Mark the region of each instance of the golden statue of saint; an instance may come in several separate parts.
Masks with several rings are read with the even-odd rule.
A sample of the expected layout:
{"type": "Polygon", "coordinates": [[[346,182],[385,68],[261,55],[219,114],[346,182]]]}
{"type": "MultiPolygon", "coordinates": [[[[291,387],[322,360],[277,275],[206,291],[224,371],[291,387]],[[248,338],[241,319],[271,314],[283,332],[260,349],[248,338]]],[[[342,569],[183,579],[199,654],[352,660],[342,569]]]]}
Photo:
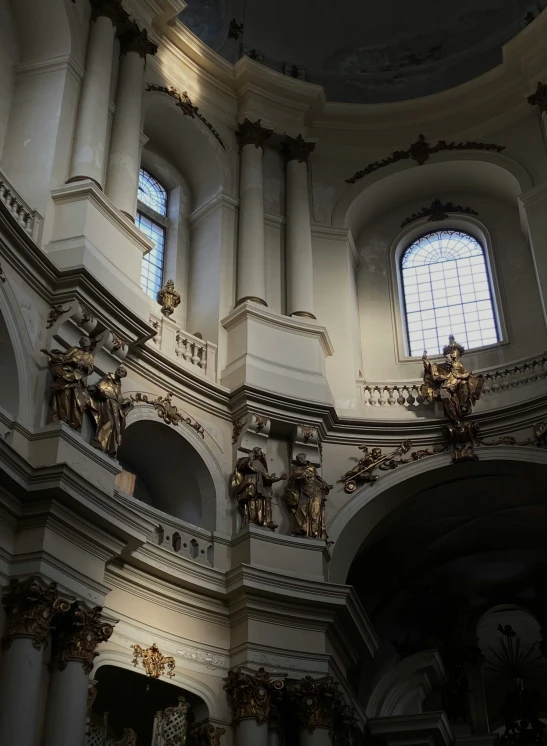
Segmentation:
{"type": "Polygon", "coordinates": [[[90,411],[95,423],[96,431],[92,445],[110,455],[115,457],[125,429],[126,414],[133,405],[130,399],[123,397],[121,389],[121,381],[127,374],[126,368],[120,366],[113,373],[109,373],[104,376],[95,384],[89,387],[89,392],[91,396],[90,411]]]}
{"type": "Polygon", "coordinates": [[[326,540],[327,536],[326,532],[325,509],[326,498],[333,485],[329,485],[317,473],[316,467],[307,460],[305,454],[301,453],[295,457],[295,467],[290,475],[285,494],[285,499],[294,516],[294,534],[326,540]]]}
{"type": "Polygon", "coordinates": [[[272,511],[272,484],[287,478],[286,473],[279,477],[274,474],[269,474],[265,455],[261,448],[255,447],[248,456],[238,459],[236,466],[231,478],[231,487],[232,493],[237,499],[239,509],[243,519],[243,525],[250,523],[261,526],[265,526],[273,530],[278,526],[273,522],[272,511]]]}
{"type": "Polygon", "coordinates": [[[420,391],[425,400],[430,402],[435,400],[442,401],[446,417],[455,423],[460,422],[471,410],[473,404],[479,399],[484,383],[484,376],[476,375],[465,369],[461,361],[464,350],[463,346],[455,342],[454,336],[450,335],[448,345],[443,348],[445,362],[438,364],[432,363],[428,360],[426,350],[423,356],[424,376],[420,391]]]}
{"type": "Polygon", "coordinates": [[[40,350],[49,356],[49,367],[53,380],[51,387],[51,421],[56,422],[64,422],[77,431],[81,431],[84,410],[89,405],[90,397],[86,387],[86,377],[93,372],[95,343],[87,337],[81,337],[78,347],[70,347],[64,352],[57,349],[50,350],[44,349],[40,350]]]}

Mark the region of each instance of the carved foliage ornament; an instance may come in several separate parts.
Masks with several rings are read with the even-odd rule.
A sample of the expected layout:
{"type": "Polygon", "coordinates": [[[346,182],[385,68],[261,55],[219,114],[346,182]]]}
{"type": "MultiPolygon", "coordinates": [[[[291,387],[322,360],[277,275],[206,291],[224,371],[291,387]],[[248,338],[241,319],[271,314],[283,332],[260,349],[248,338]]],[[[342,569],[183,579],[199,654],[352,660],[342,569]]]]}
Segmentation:
{"type": "Polygon", "coordinates": [[[296,708],[301,727],[306,729],[311,736],[317,727],[328,728],[334,743],[341,743],[348,735],[355,722],[353,711],[345,702],[336,682],[330,677],[318,680],[306,675],[290,692],[290,697],[296,708]]]}
{"type": "Polygon", "coordinates": [[[113,633],[113,626],[101,618],[102,610],[100,606],[88,608],[80,602],[75,602],[56,624],[55,660],[60,670],[65,669],[69,661],[80,660],[87,675],[91,672],[96,654],[95,649],[98,644],[107,641],[113,633]]]}
{"type": "Polygon", "coordinates": [[[358,180],[375,171],[402,160],[410,159],[414,161],[419,165],[423,165],[428,160],[431,155],[441,151],[468,150],[492,151],[501,152],[506,148],[495,144],[490,144],[472,141],[460,142],[459,143],[440,140],[433,146],[427,142],[424,135],[420,134],[418,139],[415,143],[411,144],[407,150],[395,151],[385,159],[371,163],[362,170],[357,172],[350,178],[346,179],[346,183],[354,184],[358,180]]]}
{"type": "Polygon", "coordinates": [[[272,679],[262,667],[254,674],[246,673],[240,669],[229,671],[224,687],[230,698],[232,706],[234,723],[238,724],[242,719],[253,718],[259,724],[268,723],[275,707],[275,701],[284,689],[284,681],[277,679],[272,679]]]}
{"type": "Polygon", "coordinates": [[[56,304],[51,306],[49,312],[46,325],[46,329],[51,328],[63,314],[71,310],[71,307],[63,308],[62,304],[56,304]]]}
{"type": "Polygon", "coordinates": [[[120,46],[122,55],[132,51],[138,53],[141,58],[145,59],[147,55],[155,55],[158,50],[158,46],[149,39],[146,29],[141,29],[135,20],[128,20],[121,30],[120,37],[120,46]]]}
{"type": "Polygon", "coordinates": [[[22,581],[18,579],[12,579],[3,594],[3,602],[7,615],[5,632],[2,641],[2,645],[5,649],[10,647],[15,638],[22,637],[31,638],[33,647],[39,650],[45,646],[51,627],[52,618],[57,614],[67,611],[70,606],[69,602],[58,597],[56,583],[45,584],[40,578],[31,577],[22,581]]]}
{"type": "Polygon", "coordinates": [[[184,115],[192,118],[197,117],[210,131],[224,150],[226,147],[219,133],[212,125],[199,111],[198,107],[193,104],[186,91],[180,93],[173,87],[168,88],[160,85],[148,84],[146,90],[149,91],[161,92],[175,99],[177,107],[181,110],[184,115]]]}
{"type": "Polygon", "coordinates": [[[202,425],[188,416],[184,417],[175,405],[172,404],[173,392],[168,392],[165,397],[159,396],[155,399],[150,400],[146,394],[138,392],[134,395],[131,395],[131,401],[135,403],[143,403],[152,405],[161,419],[167,424],[177,426],[183,422],[195,430],[204,439],[205,431],[202,425]]]}
{"type": "Polygon", "coordinates": [[[282,145],[282,149],[286,162],[293,160],[296,160],[300,163],[307,163],[309,155],[315,148],[315,143],[305,141],[300,133],[296,138],[291,137],[287,135],[282,145]]]}
{"type": "Polygon", "coordinates": [[[246,118],[244,121],[239,124],[236,134],[240,147],[242,148],[246,145],[251,144],[258,148],[263,148],[266,140],[273,134],[273,130],[265,128],[261,126],[261,118],[253,122],[246,118]]]}
{"type": "Polygon", "coordinates": [[[224,728],[216,727],[214,725],[206,723],[200,723],[192,727],[192,734],[193,738],[192,742],[194,746],[220,746],[222,736],[226,732],[224,728]]]}
{"type": "Polygon", "coordinates": [[[130,646],[134,652],[133,662],[135,668],[142,659],[142,665],[149,677],[157,679],[167,671],[166,675],[170,678],[174,677],[175,662],[174,658],[163,655],[155,644],[144,650],[140,645],[137,644],[130,646]]]}
{"type": "Polygon", "coordinates": [[[452,202],[442,203],[438,198],[434,199],[429,207],[424,207],[417,213],[415,213],[405,219],[401,224],[401,229],[411,223],[424,217],[428,217],[428,221],[441,221],[447,219],[450,214],[456,213],[470,215],[478,215],[479,213],[471,208],[458,205],[454,205],[452,202]]]}

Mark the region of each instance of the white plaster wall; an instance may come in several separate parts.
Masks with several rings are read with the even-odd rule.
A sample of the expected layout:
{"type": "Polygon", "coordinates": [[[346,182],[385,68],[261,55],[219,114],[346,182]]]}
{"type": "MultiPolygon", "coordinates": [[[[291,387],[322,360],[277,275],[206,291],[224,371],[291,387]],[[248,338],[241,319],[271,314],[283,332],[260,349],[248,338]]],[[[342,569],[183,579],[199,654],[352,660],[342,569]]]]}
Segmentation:
{"type": "Polygon", "coordinates": [[[285,270],[285,243],[284,224],[276,217],[266,217],[265,228],[266,262],[266,301],[270,309],[281,314],[285,314],[285,295],[286,291],[285,270]]]}
{"type": "Polygon", "coordinates": [[[0,155],[2,152],[14,87],[14,67],[18,61],[19,49],[11,9],[8,0],[0,0],[0,155]]]}

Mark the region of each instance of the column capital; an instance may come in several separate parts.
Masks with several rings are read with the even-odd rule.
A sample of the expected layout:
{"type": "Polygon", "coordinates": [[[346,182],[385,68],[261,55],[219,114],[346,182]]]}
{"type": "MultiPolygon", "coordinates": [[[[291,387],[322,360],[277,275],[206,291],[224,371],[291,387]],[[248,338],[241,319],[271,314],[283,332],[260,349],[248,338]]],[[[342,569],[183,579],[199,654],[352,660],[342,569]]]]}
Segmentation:
{"type": "Polygon", "coordinates": [[[334,739],[342,737],[351,730],[355,723],[353,709],[346,704],[336,682],[330,677],[325,677],[321,679],[313,679],[310,675],[302,679],[290,691],[289,695],[295,707],[301,728],[306,730],[311,736],[317,727],[329,730],[334,739]]]}
{"type": "Polygon", "coordinates": [[[122,56],[130,52],[135,52],[139,54],[141,58],[145,59],[147,55],[155,55],[158,50],[157,45],[150,40],[146,29],[141,29],[135,20],[128,20],[121,26],[119,35],[120,43],[120,51],[122,56]]]}
{"type": "Polygon", "coordinates": [[[191,727],[192,743],[196,746],[220,746],[222,736],[226,732],[224,728],[217,727],[209,723],[205,722],[206,723],[197,723],[191,727]]]}
{"type": "Polygon", "coordinates": [[[257,148],[264,148],[264,142],[273,134],[273,130],[265,128],[261,126],[261,118],[253,122],[246,118],[244,121],[239,124],[236,134],[240,147],[242,149],[245,145],[252,144],[257,148]]]}
{"type": "Polygon", "coordinates": [[[535,93],[531,95],[527,98],[528,103],[533,106],[538,106],[542,114],[543,113],[547,113],[547,84],[538,81],[535,93]]]}
{"type": "Polygon", "coordinates": [[[93,660],[97,654],[95,650],[98,644],[109,639],[113,631],[113,625],[101,618],[102,607],[98,606],[90,608],[81,602],[75,601],[69,608],[67,612],[60,617],[59,622],[56,626],[56,630],[53,663],[61,670],[65,669],[69,661],[77,661],[81,662],[86,673],[90,673],[93,666],[93,660]]]}
{"type": "Polygon", "coordinates": [[[38,650],[42,649],[45,645],[51,628],[51,622],[54,616],[69,609],[69,602],[58,597],[57,590],[57,584],[53,582],[48,584],[39,577],[30,577],[24,580],[14,579],[10,580],[9,586],[4,591],[2,600],[7,613],[6,628],[2,641],[3,648],[9,648],[16,638],[31,638],[33,646],[38,650]]]}
{"type": "Polygon", "coordinates": [[[121,0],[91,0],[92,11],[91,14],[91,21],[95,21],[99,17],[103,16],[109,18],[114,26],[117,26],[128,18],[128,14],[123,8],[121,0]]]}
{"type": "Polygon", "coordinates": [[[254,719],[259,724],[269,723],[271,716],[276,709],[274,703],[285,687],[284,681],[280,679],[272,679],[264,668],[260,668],[256,673],[246,672],[240,669],[229,671],[224,688],[230,697],[233,715],[233,721],[236,725],[244,719],[254,719]]]}
{"type": "Polygon", "coordinates": [[[286,164],[287,163],[292,160],[296,160],[300,163],[307,163],[309,155],[315,148],[315,143],[313,142],[305,141],[300,133],[296,138],[286,135],[285,140],[282,144],[282,151],[285,157],[286,164]]]}

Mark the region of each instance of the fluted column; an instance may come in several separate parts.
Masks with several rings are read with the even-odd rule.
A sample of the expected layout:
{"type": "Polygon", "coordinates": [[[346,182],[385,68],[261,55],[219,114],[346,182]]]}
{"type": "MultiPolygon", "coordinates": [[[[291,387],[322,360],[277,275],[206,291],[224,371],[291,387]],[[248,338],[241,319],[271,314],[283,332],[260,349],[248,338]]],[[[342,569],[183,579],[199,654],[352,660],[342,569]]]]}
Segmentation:
{"type": "Polygon", "coordinates": [[[252,122],[247,119],[239,125],[236,135],[240,145],[240,194],[237,266],[237,304],[251,300],[266,306],[266,265],[263,184],[263,147],[265,141],[273,132],[262,127],[259,120],[252,122]]]}
{"type": "Polygon", "coordinates": [[[307,158],[315,147],[314,143],[306,142],[300,134],[297,138],[287,136],[283,145],[286,163],[286,180],[285,184],[286,208],[285,250],[287,291],[286,302],[288,315],[315,318],[314,309],[313,257],[312,248],[308,185],[307,158]]]}
{"type": "Polygon", "coordinates": [[[119,0],[91,0],[92,12],[84,78],[82,84],[75,128],[68,182],[90,178],[102,188],[106,149],[110,92],[115,38],[117,24],[127,17],[119,0]]]}
{"type": "Polygon", "coordinates": [[[0,744],[23,746],[35,746],[38,735],[37,726],[40,703],[43,658],[44,648],[47,642],[52,620],[56,614],[68,608],[69,603],[58,598],[56,583],[47,584],[39,578],[32,577],[22,581],[13,579],[2,597],[7,614],[6,629],[2,642],[3,651],[0,663],[0,744]]]}
{"type": "Polygon", "coordinates": [[[146,56],[157,53],[157,46],[148,39],[146,30],[141,30],[134,20],[120,36],[121,56],[116,98],[116,108],[112,127],[106,184],[106,194],[119,209],[133,220],[136,212],[138,182],[140,165],[140,143],[142,104],[142,94],[146,56]]]}
{"type": "Polygon", "coordinates": [[[113,632],[113,626],[101,619],[102,607],[87,608],[82,602],[74,602],[67,613],[60,618],[55,631],[55,641],[44,731],[44,746],[85,746],[85,727],[89,690],[89,674],[92,669],[97,645],[108,640],[113,632]]]}
{"type": "Polygon", "coordinates": [[[269,746],[269,733],[268,726],[273,713],[277,713],[275,705],[277,699],[284,689],[284,682],[279,679],[272,679],[262,667],[258,672],[254,673],[241,670],[229,671],[225,687],[231,702],[235,729],[234,746],[269,746]]]}

